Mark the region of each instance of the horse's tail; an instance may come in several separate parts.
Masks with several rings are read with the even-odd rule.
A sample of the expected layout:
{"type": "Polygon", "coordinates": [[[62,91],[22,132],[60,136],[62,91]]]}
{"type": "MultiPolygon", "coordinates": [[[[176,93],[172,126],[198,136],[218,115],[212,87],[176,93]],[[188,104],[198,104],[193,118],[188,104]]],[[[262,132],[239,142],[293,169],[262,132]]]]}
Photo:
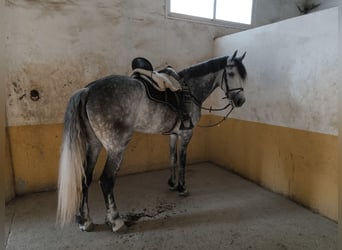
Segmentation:
{"type": "Polygon", "coordinates": [[[70,221],[76,213],[80,203],[82,188],[82,179],[85,175],[83,166],[86,158],[86,142],[85,119],[87,119],[85,108],[85,104],[88,96],[88,90],[86,87],[75,92],[69,101],[64,118],[64,126],[63,141],[61,149],[61,155],[59,168],[58,191],[57,223],[63,226],[70,221]]]}

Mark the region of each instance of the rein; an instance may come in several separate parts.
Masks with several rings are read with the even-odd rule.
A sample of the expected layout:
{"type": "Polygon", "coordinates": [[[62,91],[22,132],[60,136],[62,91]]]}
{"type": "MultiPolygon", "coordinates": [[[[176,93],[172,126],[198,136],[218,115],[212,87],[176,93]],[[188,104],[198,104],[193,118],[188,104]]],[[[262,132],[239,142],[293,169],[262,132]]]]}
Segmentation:
{"type": "MultiPolygon", "coordinates": [[[[217,112],[225,110],[230,107],[231,107],[229,111],[227,113],[222,119],[215,123],[208,125],[202,125],[198,124],[197,126],[200,127],[204,127],[208,128],[217,126],[227,119],[229,115],[230,115],[234,108],[234,105],[232,105],[232,101],[231,101],[225,106],[221,108],[211,108],[213,107],[208,108],[201,105],[201,104],[194,95],[190,92],[190,95],[194,101],[194,102],[197,106],[203,110],[206,110],[210,112],[217,112]]],[[[227,78],[226,73],[226,68],[224,68],[224,69],[221,82],[221,87],[224,83],[226,86],[226,97],[221,98],[224,99],[228,99],[228,96],[229,92],[237,90],[242,91],[243,91],[243,88],[238,88],[230,89],[229,87],[227,78]]]]}
{"type": "Polygon", "coordinates": [[[234,108],[234,106],[229,103],[223,110],[229,107],[230,106],[231,106],[230,110],[227,113],[222,119],[215,123],[208,125],[201,125],[199,124],[196,126],[201,127],[208,128],[217,126],[223,122],[225,120],[226,120],[233,110],[234,108]]]}
{"type": "MultiPolygon", "coordinates": [[[[201,125],[199,124],[196,126],[201,127],[208,127],[206,128],[218,126],[220,124],[225,120],[226,120],[231,113],[233,111],[234,107],[230,102],[225,106],[221,108],[215,108],[209,107],[211,108],[204,107],[197,101],[192,94],[191,92],[190,94],[192,98],[194,98],[194,102],[197,106],[203,110],[206,110],[210,112],[210,114],[213,110],[213,112],[217,112],[225,110],[230,107],[231,107],[230,109],[224,117],[219,121],[213,124],[207,125],[201,125]]],[[[223,97],[222,99],[227,99],[227,97],[223,97]]]]}

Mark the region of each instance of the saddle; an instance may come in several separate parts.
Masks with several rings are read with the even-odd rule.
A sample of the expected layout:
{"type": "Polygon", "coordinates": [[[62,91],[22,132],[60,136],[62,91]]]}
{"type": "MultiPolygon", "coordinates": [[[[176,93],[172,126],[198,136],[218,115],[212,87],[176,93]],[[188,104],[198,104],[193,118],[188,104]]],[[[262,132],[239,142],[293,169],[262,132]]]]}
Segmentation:
{"type": "Polygon", "coordinates": [[[190,93],[187,87],[180,83],[181,79],[177,73],[170,67],[166,67],[165,69],[158,71],[154,71],[152,64],[148,60],[144,58],[139,57],[132,60],[132,70],[131,77],[135,78],[144,84],[148,98],[156,102],[165,104],[173,111],[177,113],[181,123],[180,129],[192,129],[193,125],[187,109],[185,103],[190,103],[190,93]]]}
{"type": "MultiPolygon", "coordinates": [[[[182,89],[182,87],[178,80],[172,76],[165,72],[172,71],[174,70],[169,67],[160,71],[152,71],[141,68],[137,68],[132,71],[131,75],[135,75],[137,74],[141,76],[142,77],[147,78],[147,81],[151,81],[151,83],[157,90],[161,91],[165,91],[168,89],[174,92],[178,91],[182,89]]],[[[178,73],[174,72],[172,73],[176,74],[178,73]]]]}

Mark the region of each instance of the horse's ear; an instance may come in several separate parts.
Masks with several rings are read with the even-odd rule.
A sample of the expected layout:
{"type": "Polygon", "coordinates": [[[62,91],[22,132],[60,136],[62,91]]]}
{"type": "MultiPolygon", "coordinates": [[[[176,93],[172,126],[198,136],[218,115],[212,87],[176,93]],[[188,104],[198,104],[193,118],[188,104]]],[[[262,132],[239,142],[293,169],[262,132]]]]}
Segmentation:
{"type": "Polygon", "coordinates": [[[238,50],[236,50],[230,60],[233,61],[235,58],[238,52],[238,50]]]}
{"type": "Polygon", "coordinates": [[[241,55],[243,56],[239,58],[240,62],[241,60],[241,63],[244,58],[246,54],[246,52],[243,53],[245,54],[241,55]]]}

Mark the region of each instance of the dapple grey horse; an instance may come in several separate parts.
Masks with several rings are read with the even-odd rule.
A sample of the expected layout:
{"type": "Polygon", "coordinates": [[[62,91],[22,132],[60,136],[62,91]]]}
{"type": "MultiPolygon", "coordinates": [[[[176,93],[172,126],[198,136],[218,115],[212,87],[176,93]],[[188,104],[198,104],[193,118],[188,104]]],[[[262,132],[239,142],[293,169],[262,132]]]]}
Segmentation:
{"type": "MultiPolygon", "coordinates": [[[[147,95],[144,85],[137,79],[127,76],[112,75],[93,82],[73,94],[68,103],[64,120],[64,130],[59,172],[57,222],[62,225],[68,223],[75,215],[81,231],[89,231],[94,227],[89,215],[88,200],[88,189],[92,181],[93,170],[102,146],[107,152],[107,159],[100,179],[100,183],[105,201],[107,212],[105,221],[115,233],[125,226],[124,220],[120,217],[115,201],[113,192],[115,181],[126,147],[135,131],[147,133],[170,133],[170,150],[171,174],[168,183],[171,189],[178,191],[182,195],[187,195],[185,183],[186,150],[193,133],[192,129],[181,130],[179,116],[167,105],[150,100],[147,95]],[[178,180],[176,176],[177,158],[179,158],[178,180]],[[180,149],[177,150],[178,140],[180,149]]],[[[245,55],[237,58],[236,51],[232,57],[226,56],[213,59],[190,67],[178,72],[182,85],[189,89],[191,100],[188,106],[188,112],[194,125],[198,124],[201,114],[201,105],[212,92],[218,87],[222,89],[233,107],[241,107],[245,101],[243,86],[247,73],[242,61],[245,55]]]]}

